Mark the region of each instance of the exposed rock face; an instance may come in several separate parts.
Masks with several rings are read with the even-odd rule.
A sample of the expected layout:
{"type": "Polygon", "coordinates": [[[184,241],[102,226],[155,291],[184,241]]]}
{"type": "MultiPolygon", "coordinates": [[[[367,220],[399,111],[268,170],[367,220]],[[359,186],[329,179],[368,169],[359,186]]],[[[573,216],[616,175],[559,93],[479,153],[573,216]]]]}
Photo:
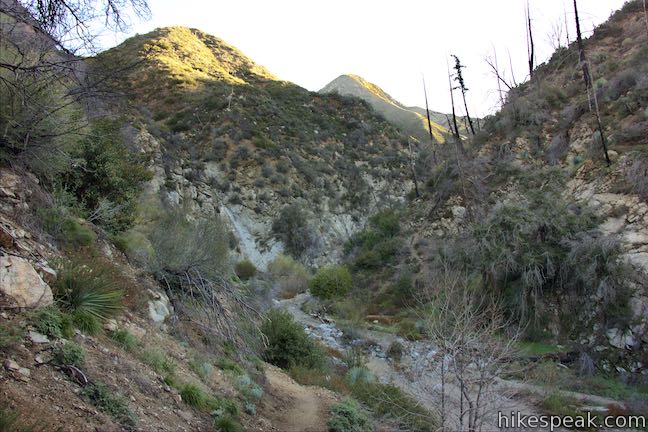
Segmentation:
{"type": "Polygon", "coordinates": [[[53,296],[50,288],[39,275],[31,264],[26,259],[8,255],[0,256],[0,291],[7,299],[10,307],[31,308],[44,307],[53,304],[53,296]]]}

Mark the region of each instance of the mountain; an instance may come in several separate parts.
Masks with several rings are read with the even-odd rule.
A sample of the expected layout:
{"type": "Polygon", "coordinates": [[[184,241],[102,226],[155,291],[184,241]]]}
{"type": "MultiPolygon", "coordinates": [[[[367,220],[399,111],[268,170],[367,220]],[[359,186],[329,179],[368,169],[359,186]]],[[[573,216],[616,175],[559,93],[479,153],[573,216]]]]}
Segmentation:
{"type": "MultiPolygon", "coordinates": [[[[388,94],[378,86],[357,75],[347,74],[336,78],[321,89],[320,93],[326,94],[335,93],[345,96],[351,96],[364,100],[386,119],[398,127],[407,134],[412,136],[421,141],[429,141],[429,131],[425,109],[416,107],[406,107],[388,94]]],[[[430,111],[433,137],[440,143],[445,142],[445,135],[449,133],[446,114],[430,111]]]]}
{"type": "Polygon", "coordinates": [[[106,78],[107,91],[124,94],[128,101],[133,123],[141,124],[138,141],[153,142],[155,180],[150,183],[154,199],[193,207],[204,216],[220,212],[233,224],[241,247],[262,266],[282,248],[271,229],[282,208],[298,203],[306,212],[314,235],[308,253],[315,260],[332,261],[350,234],[361,228],[371,213],[391,202],[402,202],[410,188],[406,156],[407,140],[397,129],[377,114],[363,101],[334,94],[312,93],[292,83],[280,80],[224,41],[195,29],[170,27],[132,38],[92,59],[96,72],[117,69],[125,71],[115,79],[106,78]]]}

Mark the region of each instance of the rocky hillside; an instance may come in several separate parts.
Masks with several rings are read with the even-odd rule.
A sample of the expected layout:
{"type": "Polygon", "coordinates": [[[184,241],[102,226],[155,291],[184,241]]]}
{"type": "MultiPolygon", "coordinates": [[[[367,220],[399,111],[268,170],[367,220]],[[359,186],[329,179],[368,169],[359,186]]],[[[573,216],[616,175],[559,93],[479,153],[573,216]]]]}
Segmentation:
{"type": "Polygon", "coordinates": [[[283,247],[272,232],[273,223],[289,203],[303,208],[308,230],[297,252],[313,262],[334,261],[347,237],[364,225],[367,215],[395,202],[402,202],[411,185],[407,176],[406,141],[395,128],[383,120],[364,102],[340,96],[311,93],[289,82],[281,81],[221,40],[194,29],[171,27],[133,38],[93,59],[96,69],[105,70],[104,65],[126,65],[126,74],[110,81],[110,88],[128,95],[129,111],[134,128],[130,131],[138,149],[149,153],[154,177],[148,188],[148,195],[168,204],[187,205],[205,217],[221,212],[232,224],[243,253],[262,266],[283,247]]]}
{"type": "MultiPolygon", "coordinates": [[[[419,180],[425,182],[420,198],[413,201],[404,212],[400,248],[383,262],[372,261],[373,245],[360,236],[356,248],[347,258],[364,286],[351,296],[369,295],[375,300],[363,303],[367,315],[399,313],[417,301],[417,288],[447,289],[447,274],[460,275],[491,298],[503,303],[508,318],[524,324],[527,341],[563,344],[578,352],[586,352],[600,371],[621,370],[643,383],[648,339],[648,204],[646,200],[648,125],[648,39],[641,2],[630,2],[585,40],[585,49],[593,79],[589,96],[584,84],[576,43],[558,50],[548,62],[539,66],[531,80],[511,90],[501,111],[486,119],[478,135],[440,147],[435,157],[427,158],[419,180]],[[594,104],[598,103],[610,164],[606,160],[594,104]]],[[[385,241],[395,242],[389,235],[385,241]]]]}
{"type": "MultiPolygon", "coordinates": [[[[375,84],[369,82],[359,76],[350,74],[339,76],[320,90],[321,94],[336,94],[358,98],[365,101],[386,119],[407,134],[423,142],[429,142],[429,131],[425,109],[416,107],[406,107],[396,100],[375,84]]],[[[441,143],[445,142],[445,135],[449,133],[446,115],[440,112],[430,111],[430,116],[432,124],[432,132],[437,142],[441,143]]]]}

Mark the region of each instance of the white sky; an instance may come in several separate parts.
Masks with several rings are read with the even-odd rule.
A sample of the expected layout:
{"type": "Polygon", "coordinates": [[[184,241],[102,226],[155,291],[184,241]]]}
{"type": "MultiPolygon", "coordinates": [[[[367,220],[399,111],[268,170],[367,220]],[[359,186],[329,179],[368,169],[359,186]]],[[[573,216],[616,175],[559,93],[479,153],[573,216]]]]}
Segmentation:
{"type": "MultiPolygon", "coordinates": [[[[527,71],[524,11],[525,0],[411,0],[389,1],[352,0],[300,1],[237,0],[223,1],[196,0],[149,0],[152,13],[152,20],[133,24],[131,34],[147,32],[157,27],[176,25],[194,27],[221,38],[240,49],[256,62],[265,66],[280,78],[291,81],[314,92],[341,74],[355,73],[375,83],[404,104],[424,106],[421,77],[425,73],[431,109],[446,112],[450,109],[445,59],[446,54],[456,54],[467,67],[464,73],[467,86],[469,107],[475,115],[483,116],[496,108],[498,98],[494,91],[496,84],[484,60],[496,47],[500,68],[508,68],[508,49],[518,82],[524,79],[527,71]]],[[[554,25],[564,26],[564,9],[567,13],[571,41],[575,35],[571,0],[529,0],[538,62],[546,60],[553,51],[549,36],[554,25]]],[[[621,7],[625,0],[578,0],[582,31],[589,35],[595,25],[607,19],[612,11],[621,7]]],[[[110,46],[120,42],[125,36],[104,37],[104,46],[110,46]]]]}

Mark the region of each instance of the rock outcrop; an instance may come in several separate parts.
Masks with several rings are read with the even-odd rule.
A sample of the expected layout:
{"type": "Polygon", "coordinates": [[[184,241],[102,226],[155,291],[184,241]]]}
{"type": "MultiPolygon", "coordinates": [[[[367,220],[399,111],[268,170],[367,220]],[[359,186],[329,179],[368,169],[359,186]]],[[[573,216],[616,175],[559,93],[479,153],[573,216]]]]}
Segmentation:
{"type": "Polygon", "coordinates": [[[51,289],[48,284],[46,284],[28,260],[19,257],[8,255],[0,256],[0,292],[6,300],[2,301],[9,307],[32,308],[44,307],[53,304],[53,295],[51,289]]]}

